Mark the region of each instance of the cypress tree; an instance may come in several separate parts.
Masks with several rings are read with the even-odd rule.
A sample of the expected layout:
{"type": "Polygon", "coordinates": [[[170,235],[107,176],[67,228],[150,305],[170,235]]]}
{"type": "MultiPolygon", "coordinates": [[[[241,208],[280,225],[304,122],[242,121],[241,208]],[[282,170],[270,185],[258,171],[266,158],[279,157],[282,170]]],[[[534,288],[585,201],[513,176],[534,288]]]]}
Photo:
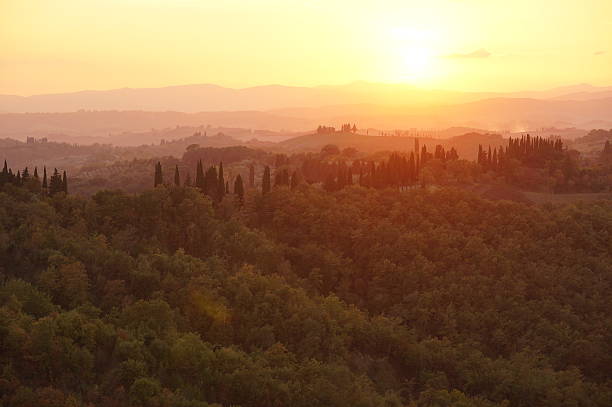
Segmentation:
{"type": "Polygon", "coordinates": [[[415,157],[414,153],[411,152],[408,163],[408,179],[410,184],[413,184],[416,180],[416,168],[415,157]]]}
{"type": "Polygon", "coordinates": [[[265,194],[269,193],[271,189],[270,169],[269,166],[265,166],[263,177],[262,186],[262,193],[265,194]]]}
{"type": "Polygon", "coordinates": [[[65,194],[68,194],[67,176],[67,175],[65,170],[63,171],[62,180],[62,189],[65,194]]]}
{"type": "Polygon", "coordinates": [[[180,176],[178,166],[179,165],[175,165],[174,182],[175,186],[180,186],[180,176]]]}
{"type": "Polygon", "coordinates": [[[37,172],[37,167],[35,167],[34,172],[34,178],[38,180],[39,179],[38,170],[37,172]]]}
{"type": "Polygon", "coordinates": [[[58,193],[63,191],[63,185],[62,178],[57,169],[56,167],[53,174],[50,179],[49,186],[49,195],[52,196],[58,193]]]}
{"type": "Polygon", "coordinates": [[[427,149],[426,145],[423,145],[421,149],[421,158],[420,163],[421,161],[421,166],[424,166],[427,161],[428,157],[427,156],[427,149]]]}
{"type": "Polygon", "coordinates": [[[254,188],[255,184],[255,169],[253,164],[252,163],[249,167],[249,188],[254,188]]]}
{"type": "Polygon", "coordinates": [[[155,168],[155,172],[154,187],[156,187],[163,184],[163,180],[162,167],[160,162],[158,161],[155,168]]]}
{"type": "Polygon", "coordinates": [[[224,176],[223,169],[223,165],[221,161],[220,163],[218,177],[218,182],[217,184],[218,188],[217,197],[220,202],[223,198],[226,192],[224,176]]]}
{"type": "Polygon", "coordinates": [[[211,166],[206,172],[204,179],[204,191],[214,202],[217,198],[218,192],[218,180],[216,167],[211,166]]]}
{"type": "Polygon", "coordinates": [[[244,201],[244,187],[242,179],[240,174],[239,173],[235,180],[234,185],[234,194],[235,194],[240,205],[242,205],[244,201]]]}
{"type": "Polygon", "coordinates": [[[205,179],[203,169],[202,161],[198,160],[196,172],[196,177],[195,182],[196,182],[195,186],[199,188],[203,191],[204,191],[204,187],[205,179]]]}
{"type": "Polygon", "coordinates": [[[492,161],[492,169],[493,169],[497,170],[498,164],[498,159],[497,148],[494,148],[493,152],[492,161]]]}
{"type": "Polygon", "coordinates": [[[46,170],[46,166],[44,166],[43,169],[43,176],[42,189],[43,194],[47,194],[48,187],[47,174],[46,170]]]}

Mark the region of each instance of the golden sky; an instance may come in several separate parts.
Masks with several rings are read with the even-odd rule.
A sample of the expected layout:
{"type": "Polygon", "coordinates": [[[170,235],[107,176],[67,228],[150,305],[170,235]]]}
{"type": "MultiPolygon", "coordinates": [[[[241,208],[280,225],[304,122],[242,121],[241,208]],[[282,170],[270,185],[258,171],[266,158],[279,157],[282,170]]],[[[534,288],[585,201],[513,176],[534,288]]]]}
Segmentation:
{"type": "Polygon", "coordinates": [[[358,80],[410,83],[420,87],[462,90],[495,91],[538,89],[585,82],[597,85],[612,85],[612,0],[215,0],[0,0],[0,93],[24,95],[92,89],[107,89],[123,87],[155,87],[180,84],[213,83],[234,88],[270,84],[299,85],[342,84],[358,80]]]}

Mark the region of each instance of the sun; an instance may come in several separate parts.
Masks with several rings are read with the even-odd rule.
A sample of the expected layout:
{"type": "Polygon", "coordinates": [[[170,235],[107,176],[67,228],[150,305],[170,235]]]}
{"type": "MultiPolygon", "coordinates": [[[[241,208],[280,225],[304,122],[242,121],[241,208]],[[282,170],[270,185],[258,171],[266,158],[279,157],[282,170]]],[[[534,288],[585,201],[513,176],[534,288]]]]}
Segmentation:
{"type": "Polygon", "coordinates": [[[433,55],[430,49],[426,47],[417,45],[415,46],[409,46],[401,51],[401,56],[403,60],[404,67],[403,65],[405,75],[417,79],[427,76],[428,72],[432,69],[433,55]]]}
{"type": "Polygon", "coordinates": [[[394,68],[395,74],[398,79],[421,84],[427,82],[435,76],[440,62],[436,52],[438,48],[439,36],[437,32],[427,28],[417,27],[395,26],[388,31],[388,41],[386,47],[388,54],[394,61],[394,68]]]}

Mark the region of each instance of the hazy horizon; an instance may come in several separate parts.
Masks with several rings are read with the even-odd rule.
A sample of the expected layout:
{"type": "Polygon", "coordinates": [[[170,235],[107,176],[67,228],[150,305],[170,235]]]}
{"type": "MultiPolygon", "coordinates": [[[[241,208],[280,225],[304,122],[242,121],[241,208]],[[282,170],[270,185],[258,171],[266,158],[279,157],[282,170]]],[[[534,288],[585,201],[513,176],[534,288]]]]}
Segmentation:
{"type": "Polygon", "coordinates": [[[240,86],[236,85],[224,85],[220,83],[209,82],[179,83],[161,84],[158,86],[132,86],[128,84],[121,86],[109,88],[104,88],[86,87],[75,89],[67,89],[50,92],[21,94],[0,92],[0,96],[14,96],[26,98],[37,96],[42,96],[62,94],[69,94],[91,92],[102,92],[124,90],[153,89],[179,88],[183,87],[202,86],[216,87],[233,90],[245,90],[249,89],[278,87],[285,88],[304,88],[311,89],[337,87],[348,87],[356,85],[393,86],[423,91],[489,94],[517,94],[529,92],[542,92],[560,90],[567,88],[582,87],[587,87],[595,89],[608,88],[612,88],[612,80],[608,83],[591,83],[583,81],[571,81],[553,86],[548,86],[529,88],[518,88],[514,90],[472,89],[458,90],[458,89],[423,86],[407,82],[394,82],[376,81],[361,79],[357,79],[347,82],[310,84],[270,83],[266,83],[240,86]]]}

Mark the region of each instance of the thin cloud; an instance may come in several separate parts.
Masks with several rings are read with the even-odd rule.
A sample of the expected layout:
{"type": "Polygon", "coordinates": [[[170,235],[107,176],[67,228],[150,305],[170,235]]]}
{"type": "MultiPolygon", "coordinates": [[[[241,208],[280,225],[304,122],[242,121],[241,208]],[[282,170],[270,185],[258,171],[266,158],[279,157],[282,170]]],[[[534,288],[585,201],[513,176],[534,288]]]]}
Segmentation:
{"type": "Polygon", "coordinates": [[[596,53],[595,51],[593,55],[597,56],[605,54],[605,51],[597,51],[596,53]]]}
{"type": "Polygon", "coordinates": [[[486,50],[487,49],[482,48],[472,52],[466,53],[456,53],[445,56],[448,58],[486,58],[491,56],[491,53],[486,50]]]}

